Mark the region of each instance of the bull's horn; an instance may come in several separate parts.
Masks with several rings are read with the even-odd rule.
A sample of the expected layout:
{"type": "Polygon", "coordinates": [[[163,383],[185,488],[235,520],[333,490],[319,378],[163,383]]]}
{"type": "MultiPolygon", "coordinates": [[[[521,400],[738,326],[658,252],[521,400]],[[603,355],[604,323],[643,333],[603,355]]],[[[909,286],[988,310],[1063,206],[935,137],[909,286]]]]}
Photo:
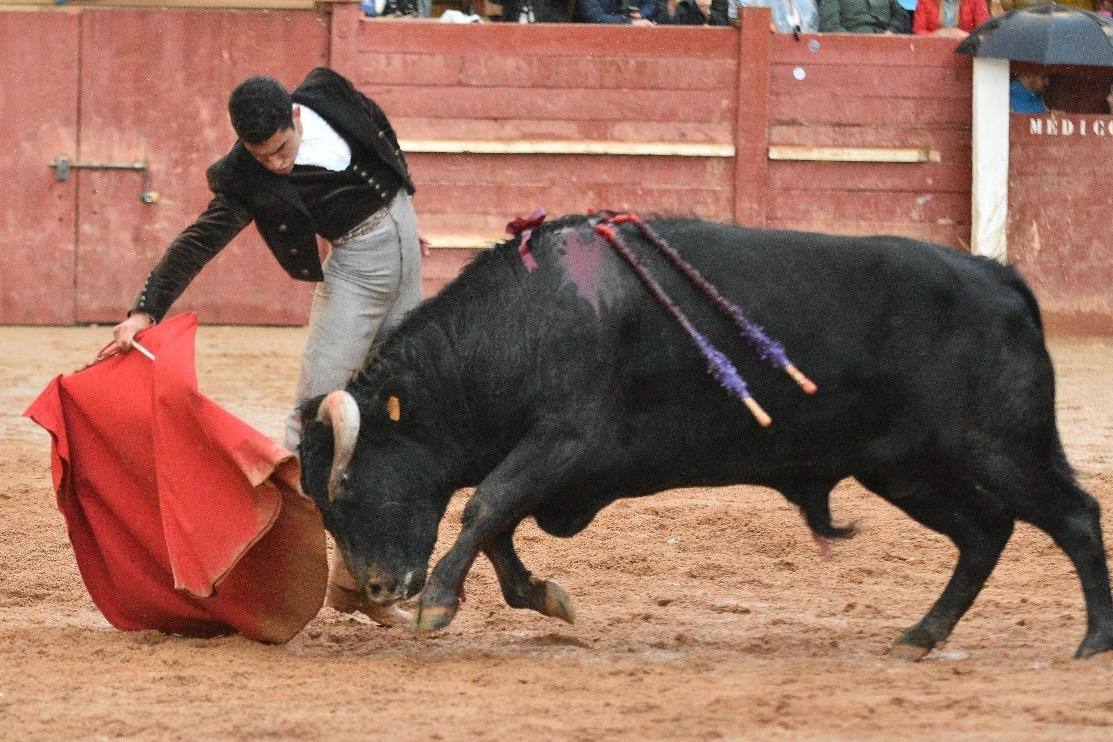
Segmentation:
{"type": "Polygon", "coordinates": [[[320,404],[316,419],[332,428],[334,440],[334,456],[328,482],[328,496],[330,503],[335,499],[337,485],[347,468],[353,454],[360,425],[360,414],[358,406],[353,397],[346,391],[340,390],[328,394],[320,404]]]}

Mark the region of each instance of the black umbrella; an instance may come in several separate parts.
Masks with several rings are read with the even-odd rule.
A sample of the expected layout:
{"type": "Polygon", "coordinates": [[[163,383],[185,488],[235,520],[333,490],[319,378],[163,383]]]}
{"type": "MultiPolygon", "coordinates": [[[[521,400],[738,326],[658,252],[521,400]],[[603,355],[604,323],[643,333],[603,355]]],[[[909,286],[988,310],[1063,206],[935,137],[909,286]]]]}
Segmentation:
{"type": "Polygon", "coordinates": [[[1113,22],[1092,12],[1051,3],[1014,10],[981,24],[956,48],[956,52],[985,57],[1037,63],[1047,65],[1076,65],[1113,67],[1113,22]]]}

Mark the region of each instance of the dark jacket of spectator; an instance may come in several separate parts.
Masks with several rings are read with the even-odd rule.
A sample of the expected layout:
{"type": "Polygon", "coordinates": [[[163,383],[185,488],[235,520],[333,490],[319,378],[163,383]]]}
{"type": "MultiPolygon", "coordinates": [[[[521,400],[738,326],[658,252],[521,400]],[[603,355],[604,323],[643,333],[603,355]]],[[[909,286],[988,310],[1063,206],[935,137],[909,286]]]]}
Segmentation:
{"type": "Polygon", "coordinates": [[[508,22],[519,22],[524,7],[532,12],[532,17],[524,20],[528,22],[549,23],[564,23],[572,21],[572,7],[576,1],[562,0],[503,0],[501,21],[508,22]]]}
{"type": "MultiPolygon", "coordinates": [[[[934,33],[944,26],[942,22],[942,0],[919,0],[914,14],[913,27],[915,33],[921,35],[929,35],[934,33]]],[[[957,0],[958,4],[957,13],[957,23],[956,27],[968,33],[973,29],[990,18],[988,7],[986,0],[957,0]]]]}
{"type": "Polygon", "coordinates": [[[724,26],[729,25],[727,0],[710,0],[709,6],[697,0],[676,0],[674,8],[670,9],[670,0],[658,0],[658,11],[656,19],[656,23],[664,25],[705,25],[724,26]]]}
{"type": "Polygon", "coordinates": [[[911,33],[912,28],[911,14],[900,6],[896,0],[819,0],[819,32],[877,33],[911,33]]]}
{"type": "Polygon", "coordinates": [[[659,8],[656,21],[660,25],[705,25],[709,23],[708,17],[694,0],[677,0],[674,10],[668,9],[668,0],[658,0],[659,8]]]}
{"type": "Polygon", "coordinates": [[[625,9],[631,6],[639,12],[641,18],[652,21],[657,21],[658,5],[657,0],[577,0],[574,20],[580,22],[610,24],[628,24],[632,21],[625,13],[625,9]]]}

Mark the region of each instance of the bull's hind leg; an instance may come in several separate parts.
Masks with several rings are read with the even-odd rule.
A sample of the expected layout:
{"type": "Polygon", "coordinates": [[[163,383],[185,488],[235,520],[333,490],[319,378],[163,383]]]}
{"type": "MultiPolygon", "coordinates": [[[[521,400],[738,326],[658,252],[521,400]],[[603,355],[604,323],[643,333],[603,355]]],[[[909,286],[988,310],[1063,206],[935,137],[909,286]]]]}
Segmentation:
{"type": "Polygon", "coordinates": [[[1108,570],[1100,523],[1100,508],[1098,502],[1075,482],[1064,457],[1059,453],[1050,467],[1042,467],[1031,475],[1033,482],[1030,490],[1022,494],[1018,509],[1018,516],[1045,531],[1070,558],[1079,576],[1087,610],[1087,631],[1075,654],[1078,659],[1113,649],[1113,600],[1111,596],[1108,570]]]}
{"type": "Polygon", "coordinates": [[[974,504],[983,498],[978,492],[957,487],[952,491],[933,486],[896,489],[864,481],[862,482],[921,524],[948,537],[957,547],[959,554],[954,571],[942,594],[919,622],[905,631],[898,639],[891,650],[893,656],[914,660],[921,659],[934,647],[948,638],[958,622],[975,600],[995,566],[1013,530],[1014,520],[995,507],[978,507],[974,504]]]}
{"type": "Polygon", "coordinates": [[[559,618],[571,624],[575,622],[575,612],[570,598],[561,586],[554,581],[542,579],[532,575],[520,560],[513,546],[513,531],[511,530],[496,537],[483,550],[495,569],[504,598],[509,606],[516,608],[531,609],[547,616],[559,618]]]}

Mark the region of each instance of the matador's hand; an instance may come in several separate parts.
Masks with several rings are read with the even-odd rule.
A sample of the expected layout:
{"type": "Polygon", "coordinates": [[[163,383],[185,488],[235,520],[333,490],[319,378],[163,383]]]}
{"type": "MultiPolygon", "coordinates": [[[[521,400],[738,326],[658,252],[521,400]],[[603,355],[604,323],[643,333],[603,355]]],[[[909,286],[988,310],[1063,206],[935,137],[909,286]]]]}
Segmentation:
{"type": "Polygon", "coordinates": [[[154,319],[148,314],[144,312],[137,312],[130,315],[126,320],[115,326],[113,330],[114,348],[115,352],[125,352],[131,348],[132,340],[137,333],[155,324],[154,319]]]}

